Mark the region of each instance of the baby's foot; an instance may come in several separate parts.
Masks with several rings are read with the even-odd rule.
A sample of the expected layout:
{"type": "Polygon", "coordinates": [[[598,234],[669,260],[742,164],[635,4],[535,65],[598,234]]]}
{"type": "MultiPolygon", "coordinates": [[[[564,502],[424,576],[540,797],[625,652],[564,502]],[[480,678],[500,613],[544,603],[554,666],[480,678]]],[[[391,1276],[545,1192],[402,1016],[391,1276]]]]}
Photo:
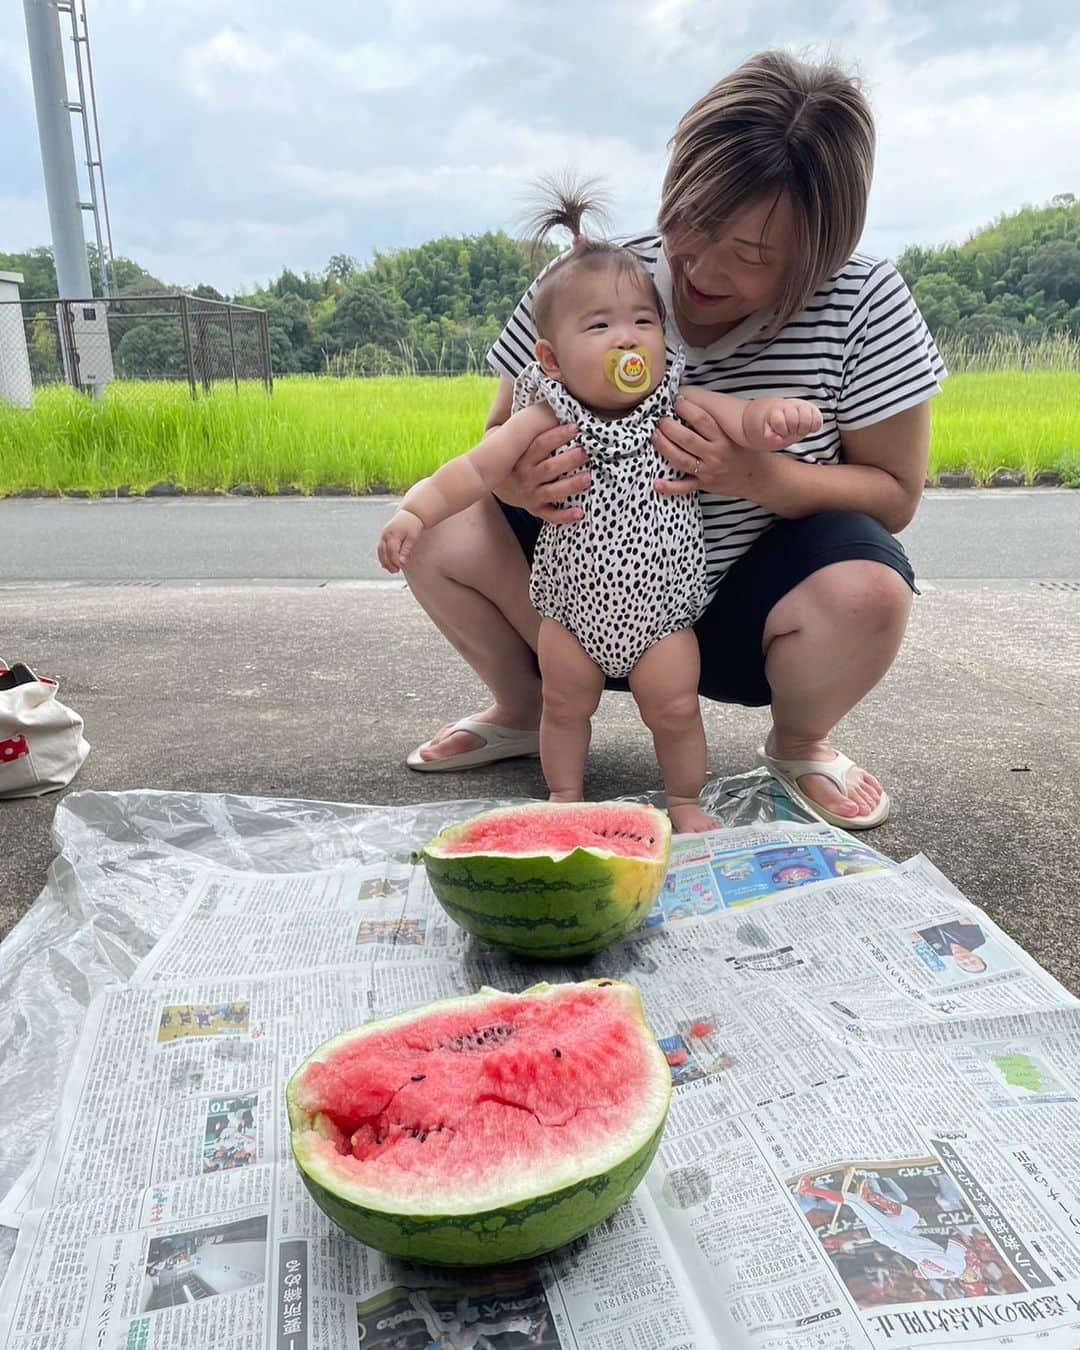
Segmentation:
{"type": "Polygon", "coordinates": [[[686,834],[703,833],[719,828],[718,822],[702,810],[694,802],[669,806],[669,814],[675,833],[686,834]]]}

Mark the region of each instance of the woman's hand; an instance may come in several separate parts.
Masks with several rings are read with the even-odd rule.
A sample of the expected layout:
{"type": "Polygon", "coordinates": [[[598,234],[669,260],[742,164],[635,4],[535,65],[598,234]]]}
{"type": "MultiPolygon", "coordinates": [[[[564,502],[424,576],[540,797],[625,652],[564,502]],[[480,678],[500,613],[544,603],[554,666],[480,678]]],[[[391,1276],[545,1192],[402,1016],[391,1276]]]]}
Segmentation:
{"type": "Polygon", "coordinates": [[[582,448],[562,449],[578,435],[577,425],[563,424],[545,431],[535,437],[508,477],[499,487],[496,495],[507,504],[524,508],[531,514],[549,523],[571,523],[581,519],[585,513],[578,507],[566,508],[562,504],[568,496],[585,491],[591,484],[591,476],[585,471],[586,453],[582,448]]]}
{"type": "Polygon", "coordinates": [[[675,410],[681,421],[666,417],[659,424],[653,438],[655,447],[671,465],[686,476],[679,480],[657,480],[655,489],[663,495],[676,496],[701,491],[720,496],[753,501],[752,489],[766,470],[770,452],[747,450],[737,445],[721,428],[710,412],[693,398],[695,391],[689,389],[676,401],[675,410]]]}

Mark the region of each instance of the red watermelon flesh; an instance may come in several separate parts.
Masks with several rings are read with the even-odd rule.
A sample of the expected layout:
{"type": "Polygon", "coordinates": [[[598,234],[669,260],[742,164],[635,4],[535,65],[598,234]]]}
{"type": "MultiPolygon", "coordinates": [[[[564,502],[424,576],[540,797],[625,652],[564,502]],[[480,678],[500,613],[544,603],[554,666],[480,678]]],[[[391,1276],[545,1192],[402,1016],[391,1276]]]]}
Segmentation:
{"type": "Polygon", "coordinates": [[[404,1206],[424,1203],[437,1193],[443,1207],[476,1208],[478,1193],[515,1191],[530,1174],[555,1178],[580,1155],[604,1155],[608,1139],[618,1146],[642,1103],[668,1088],[658,1082],[654,1056],[643,1053],[643,1039],[652,1037],[643,1021],[629,1017],[616,985],[565,985],[554,998],[501,997],[477,1010],[453,1007],[401,1026],[392,1021],[357,1040],[345,1039],[321,1061],[310,1060],[296,1086],[294,1101],[325,1141],[321,1167],[331,1167],[345,1189],[357,1184],[396,1198],[404,1206]]]}
{"type": "Polygon", "coordinates": [[[659,853],[662,841],[643,829],[641,807],[636,805],[621,806],[617,803],[604,803],[591,810],[577,803],[560,810],[554,804],[545,804],[543,811],[512,809],[489,812],[477,817],[441,847],[444,856],[490,853],[504,855],[557,855],[570,853],[579,848],[591,848],[626,857],[653,858],[659,853]]]}

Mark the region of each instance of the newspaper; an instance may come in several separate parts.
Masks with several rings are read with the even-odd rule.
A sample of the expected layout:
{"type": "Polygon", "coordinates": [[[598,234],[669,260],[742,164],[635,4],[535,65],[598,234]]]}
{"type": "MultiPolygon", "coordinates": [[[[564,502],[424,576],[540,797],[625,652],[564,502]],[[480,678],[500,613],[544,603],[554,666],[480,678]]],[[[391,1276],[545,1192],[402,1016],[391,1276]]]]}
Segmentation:
{"type": "Polygon", "coordinates": [[[537,1263],[482,1271],[440,1271],[393,1260],[346,1237],[312,1204],[290,1155],[283,1087],[313,1046],[344,1028],[485,985],[516,991],[537,980],[537,968],[466,938],[439,911],[422,871],[396,855],[271,876],[205,867],[128,984],[104,988],[91,1003],[49,1137],[8,1206],[21,1227],[0,1300],[0,1350],[217,1346],[304,1350],[558,1347],[601,1350],[997,1345],[1080,1346],[1080,1005],[922,857],[898,866],[828,826],[762,823],[677,842],[663,895],[637,935],[583,963],[542,968],[546,980],[607,976],[634,982],[673,1073],[672,1107],[657,1161],[631,1201],[587,1237],[537,1263]]]}

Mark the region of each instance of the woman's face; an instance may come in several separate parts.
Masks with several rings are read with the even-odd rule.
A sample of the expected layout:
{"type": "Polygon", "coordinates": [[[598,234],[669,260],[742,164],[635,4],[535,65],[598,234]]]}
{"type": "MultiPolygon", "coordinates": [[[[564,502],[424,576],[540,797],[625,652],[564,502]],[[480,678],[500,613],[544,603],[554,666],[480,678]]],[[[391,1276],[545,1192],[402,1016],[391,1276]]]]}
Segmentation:
{"type": "Polygon", "coordinates": [[[673,305],[677,324],[684,337],[694,346],[705,346],[721,337],[753,312],[771,307],[779,300],[792,259],[793,223],[790,203],[785,193],[750,204],[731,217],[717,232],[710,234],[678,224],[663,236],[672,278],[673,305]]]}

